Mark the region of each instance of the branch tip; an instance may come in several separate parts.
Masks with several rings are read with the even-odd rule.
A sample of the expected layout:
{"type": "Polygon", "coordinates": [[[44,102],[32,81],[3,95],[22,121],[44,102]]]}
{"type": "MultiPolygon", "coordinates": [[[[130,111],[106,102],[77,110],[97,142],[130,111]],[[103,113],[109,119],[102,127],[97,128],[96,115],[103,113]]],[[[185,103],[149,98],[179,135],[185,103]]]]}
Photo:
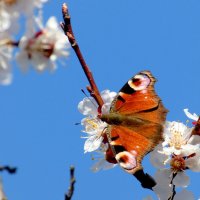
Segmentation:
{"type": "Polygon", "coordinates": [[[69,11],[66,3],[64,3],[62,7],[62,10],[63,18],[66,24],[68,24],[67,20],[71,19],[70,18],[69,11]]]}
{"type": "Polygon", "coordinates": [[[63,31],[68,38],[69,42],[70,42],[71,46],[74,50],[85,74],[90,84],[90,85],[87,89],[92,97],[94,97],[94,98],[99,106],[100,110],[104,103],[97,86],[94,79],[91,71],[87,65],[83,56],[80,49],[75,37],[72,29],[70,17],[68,8],[66,4],[64,3],[62,6],[62,10],[63,18],[64,22],[60,23],[60,25],[63,30],[63,31]]]}
{"type": "Polygon", "coordinates": [[[70,166],[70,183],[67,194],[65,194],[65,200],[71,200],[72,197],[74,192],[74,185],[76,181],[75,178],[74,174],[75,168],[74,166],[70,166]]]}
{"type": "Polygon", "coordinates": [[[12,167],[7,165],[5,166],[0,166],[0,171],[6,171],[10,174],[15,174],[17,170],[17,168],[16,167],[12,167]]]}
{"type": "Polygon", "coordinates": [[[63,14],[67,14],[68,12],[68,8],[66,3],[63,3],[62,8],[62,12],[63,14]]]}

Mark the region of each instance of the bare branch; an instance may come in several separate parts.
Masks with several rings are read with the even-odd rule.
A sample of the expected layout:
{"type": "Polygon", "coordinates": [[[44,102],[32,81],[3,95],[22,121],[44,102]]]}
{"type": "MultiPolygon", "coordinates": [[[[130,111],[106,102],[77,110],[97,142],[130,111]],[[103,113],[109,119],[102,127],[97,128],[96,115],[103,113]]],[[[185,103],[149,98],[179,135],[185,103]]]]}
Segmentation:
{"type": "Polygon", "coordinates": [[[73,33],[72,27],[71,24],[69,12],[68,8],[66,4],[63,4],[62,9],[63,18],[64,22],[61,23],[61,26],[70,43],[76,54],[87,78],[89,82],[90,86],[87,87],[87,89],[92,97],[95,99],[99,107],[99,112],[101,111],[101,107],[102,107],[104,103],[99,91],[96,84],[91,71],[87,65],[81,52],[77,42],[73,33]]]}
{"type": "Polygon", "coordinates": [[[176,189],[174,184],[173,183],[174,178],[176,177],[177,173],[173,173],[173,176],[171,181],[170,184],[172,184],[172,195],[167,199],[169,200],[173,200],[175,196],[176,192],[176,190],[174,189],[176,189]]]}
{"type": "Polygon", "coordinates": [[[7,46],[5,45],[9,46],[18,47],[19,45],[19,41],[13,41],[9,39],[5,38],[5,39],[0,40],[0,46],[7,46]]]}
{"type": "Polygon", "coordinates": [[[6,171],[10,174],[15,174],[17,170],[17,168],[16,167],[4,166],[0,166],[0,171],[6,171]]]}
{"type": "Polygon", "coordinates": [[[70,168],[70,186],[69,186],[67,194],[65,196],[65,200],[71,200],[72,197],[74,192],[74,185],[76,181],[75,178],[74,173],[75,169],[72,165],[70,168]]]}

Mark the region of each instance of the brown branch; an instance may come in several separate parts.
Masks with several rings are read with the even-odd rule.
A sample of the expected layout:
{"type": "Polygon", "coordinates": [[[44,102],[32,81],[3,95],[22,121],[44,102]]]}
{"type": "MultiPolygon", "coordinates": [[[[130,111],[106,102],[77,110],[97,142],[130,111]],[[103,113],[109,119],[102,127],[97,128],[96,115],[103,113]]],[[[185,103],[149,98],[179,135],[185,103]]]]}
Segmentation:
{"type": "Polygon", "coordinates": [[[99,111],[101,111],[101,107],[102,107],[104,103],[99,91],[96,84],[94,79],[92,73],[87,65],[81,52],[77,42],[73,33],[72,26],[71,27],[70,17],[67,5],[65,4],[63,4],[62,9],[63,18],[64,22],[61,23],[61,26],[70,43],[76,54],[87,78],[89,82],[90,86],[87,87],[87,89],[92,97],[95,99],[99,107],[99,111]]]}
{"type": "Polygon", "coordinates": [[[173,176],[171,181],[170,184],[172,184],[173,188],[172,189],[172,195],[167,199],[169,200],[173,200],[175,196],[176,193],[175,186],[173,183],[174,178],[176,177],[177,173],[173,173],[173,176]]]}
{"type": "Polygon", "coordinates": [[[5,38],[5,39],[0,40],[0,46],[7,46],[5,45],[9,46],[18,47],[19,45],[19,41],[13,41],[9,39],[5,38]]]}
{"type": "Polygon", "coordinates": [[[0,166],[0,171],[6,171],[10,174],[15,174],[17,170],[17,168],[16,167],[4,166],[0,166]]]}
{"type": "Polygon", "coordinates": [[[65,194],[65,200],[71,200],[72,197],[74,192],[74,185],[76,181],[75,178],[74,173],[75,169],[72,165],[70,168],[70,186],[69,186],[67,194],[65,194]]]}

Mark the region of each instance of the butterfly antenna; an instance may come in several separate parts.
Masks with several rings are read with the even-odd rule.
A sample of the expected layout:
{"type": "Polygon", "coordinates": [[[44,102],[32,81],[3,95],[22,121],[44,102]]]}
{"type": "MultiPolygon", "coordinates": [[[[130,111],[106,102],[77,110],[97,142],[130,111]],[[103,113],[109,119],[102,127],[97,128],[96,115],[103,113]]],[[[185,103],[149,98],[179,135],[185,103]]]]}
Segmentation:
{"type": "Polygon", "coordinates": [[[89,97],[83,89],[81,89],[82,93],[87,97],[94,106],[98,109],[98,106],[95,104],[94,103],[89,97]]]}

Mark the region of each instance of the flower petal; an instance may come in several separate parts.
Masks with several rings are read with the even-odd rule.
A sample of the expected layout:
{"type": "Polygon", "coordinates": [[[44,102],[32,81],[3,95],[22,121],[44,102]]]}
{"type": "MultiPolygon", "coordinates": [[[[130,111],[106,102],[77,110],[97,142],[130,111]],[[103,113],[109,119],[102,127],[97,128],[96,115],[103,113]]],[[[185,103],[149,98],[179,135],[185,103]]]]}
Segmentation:
{"type": "Polygon", "coordinates": [[[170,169],[160,169],[162,170],[158,170],[155,175],[156,182],[162,185],[169,185],[170,181],[171,181],[172,173],[170,169]]]}
{"type": "Polygon", "coordinates": [[[183,191],[177,193],[174,198],[174,200],[194,200],[194,196],[192,192],[184,189],[185,190],[181,190],[183,191]]]}
{"type": "Polygon", "coordinates": [[[187,187],[188,186],[190,181],[189,176],[186,175],[185,172],[178,172],[173,181],[173,184],[179,187],[187,187]]]}
{"type": "Polygon", "coordinates": [[[192,135],[188,141],[188,143],[193,145],[200,144],[200,136],[198,135],[192,135]]]}
{"type": "Polygon", "coordinates": [[[110,103],[104,103],[104,105],[103,105],[101,110],[103,114],[109,114],[110,108],[110,103]]]}
{"type": "Polygon", "coordinates": [[[84,150],[85,154],[86,152],[90,152],[94,151],[99,148],[103,140],[103,137],[102,137],[98,135],[94,135],[90,136],[85,142],[84,146],[84,150]]]}
{"type": "Polygon", "coordinates": [[[188,118],[193,119],[191,120],[197,121],[198,119],[198,115],[195,113],[191,114],[188,110],[190,110],[186,108],[186,109],[183,110],[188,118]]]}
{"type": "Polygon", "coordinates": [[[154,149],[150,154],[150,161],[154,167],[158,168],[159,169],[164,167],[165,165],[164,166],[165,161],[170,157],[164,154],[158,152],[161,150],[162,150],[162,146],[160,145],[154,149]]]}
{"type": "Polygon", "coordinates": [[[110,92],[110,90],[106,89],[108,90],[105,90],[101,92],[101,96],[104,102],[104,103],[108,103],[111,104],[111,102],[112,102],[114,98],[117,94],[116,92],[110,92]]]}
{"type": "Polygon", "coordinates": [[[196,172],[200,172],[200,158],[199,160],[200,156],[200,150],[199,150],[195,153],[196,155],[185,160],[186,166],[191,170],[196,172]]]}
{"type": "Polygon", "coordinates": [[[78,105],[78,109],[80,113],[81,112],[84,115],[90,115],[96,117],[98,114],[97,110],[98,108],[96,101],[95,102],[94,98],[90,97],[88,97],[84,98],[78,105]]]}
{"type": "Polygon", "coordinates": [[[199,145],[198,144],[196,145],[187,144],[182,146],[181,155],[184,156],[188,156],[194,153],[199,149],[199,145]]]}
{"type": "Polygon", "coordinates": [[[158,198],[158,199],[163,200],[168,200],[170,195],[171,195],[172,191],[172,188],[170,183],[172,178],[172,174],[170,169],[161,169],[163,170],[158,170],[155,175],[155,179],[157,183],[157,184],[154,188],[153,186],[153,191],[157,194],[158,198]]]}
{"type": "Polygon", "coordinates": [[[112,168],[116,166],[116,164],[110,163],[105,160],[105,158],[103,158],[101,159],[92,166],[91,169],[93,172],[98,172],[100,170],[107,170],[112,168]]]}
{"type": "Polygon", "coordinates": [[[143,200],[152,200],[154,199],[150,196],[146,196],[148,197],[143,198],[143,200]]]}

